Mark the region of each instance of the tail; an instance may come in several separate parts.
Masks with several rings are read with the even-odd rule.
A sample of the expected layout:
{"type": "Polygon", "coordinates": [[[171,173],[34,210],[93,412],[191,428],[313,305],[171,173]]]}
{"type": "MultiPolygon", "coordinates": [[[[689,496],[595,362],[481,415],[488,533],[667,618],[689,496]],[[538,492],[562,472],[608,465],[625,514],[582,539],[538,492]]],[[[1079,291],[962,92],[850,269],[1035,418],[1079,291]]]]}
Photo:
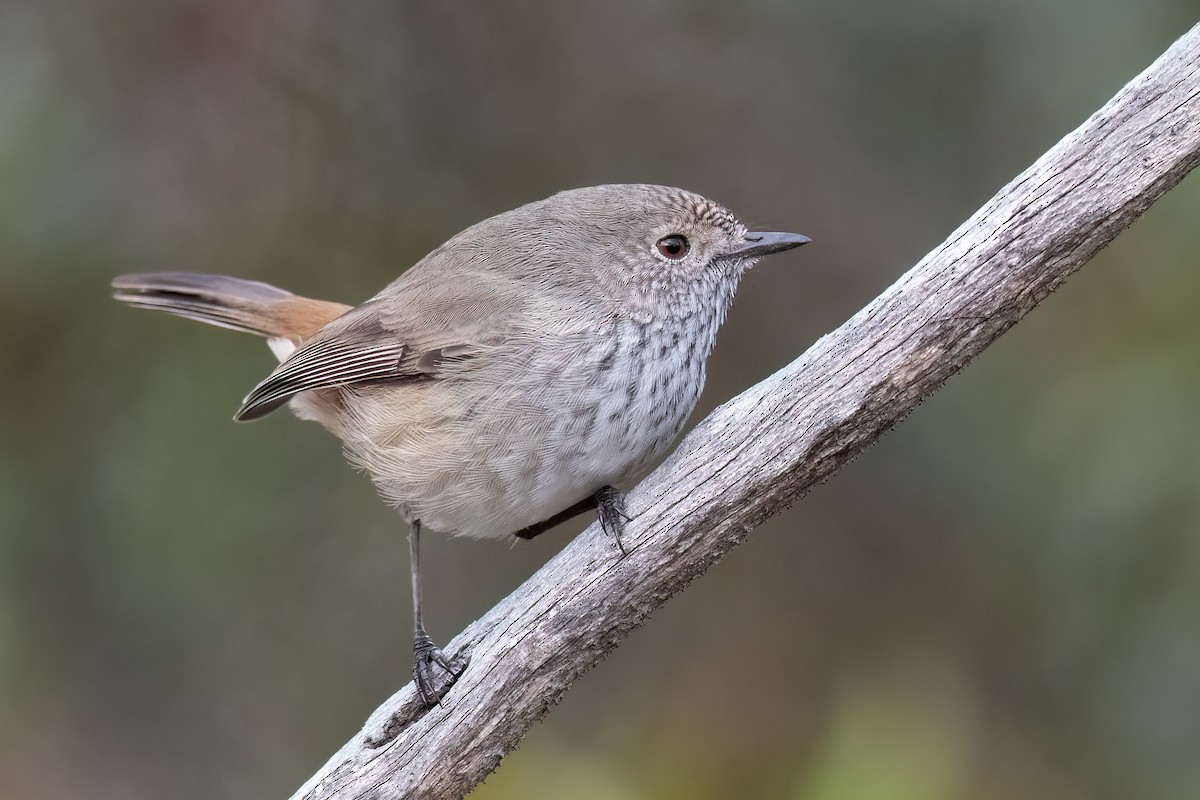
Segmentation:
{"type": "Polygon", "coordinates": [[[217,275],[190,273],[144,273],[120,276],[113,280],[114,298],[136,307],[159,310],[210,324],[267,337],[274,353],[281,360],[306,339],[352,307],[346,305],[301,297],[265,283],[217,275]]]}

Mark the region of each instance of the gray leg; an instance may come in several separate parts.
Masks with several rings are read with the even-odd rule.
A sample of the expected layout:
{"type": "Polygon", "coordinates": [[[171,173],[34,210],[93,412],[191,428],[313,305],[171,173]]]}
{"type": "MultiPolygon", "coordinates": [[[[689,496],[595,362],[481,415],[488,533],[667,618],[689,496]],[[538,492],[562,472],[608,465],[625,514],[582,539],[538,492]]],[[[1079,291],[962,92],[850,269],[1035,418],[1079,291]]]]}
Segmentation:
{"type": "Polygon", "coordinates": [[[627,555],[621,536],[625,528],[625,524],[632,519],[626,512],[623,493],[614,486],[604,486],[594,495],[590,496],[548,519],[518,531],[513,534],[521,539],[531,539],[564,521],[592,509],[597,509],[600,523],[604,532],[614,538],[623,555],[627,555]]]}
{"type": "Polygon", "coordinates": [[[422,613],[419,556],[420,520],[414,520],[411,525],[409,535],[411,580],[414,621],[414,662],[413,674],[419,695],[426,706],[430,707],[439,702],[465,669],[466,663],[461,659],[448,659],[441,649],[436,646],[425,630],[422,613]],[[436,681],[433,668],[435,664],[449,676],[436,681]]]}

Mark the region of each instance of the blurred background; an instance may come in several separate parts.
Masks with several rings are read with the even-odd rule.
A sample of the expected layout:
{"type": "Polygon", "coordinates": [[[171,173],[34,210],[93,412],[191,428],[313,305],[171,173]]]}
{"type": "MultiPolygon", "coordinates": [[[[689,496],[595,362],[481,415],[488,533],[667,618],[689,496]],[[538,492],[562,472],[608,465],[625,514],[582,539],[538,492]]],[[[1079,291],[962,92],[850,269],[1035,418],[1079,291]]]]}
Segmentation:
{"type": "MultiPolygon", "coordinates": [[[[461,227],[566,187],[633,180],[681,185],[721,200],[750,224],[806,232],[814,244],[763,264],[747,278],[715,353],[699,415],[783,365],[881,291],[1021,170],[1082,121],[1196,21],[1194,0],[1147,0],[1134,4],[856,0],[420,4],[294,0],[4,0],[0,23],[0,797],[18,799],[287,798],[410,673],[405,530],[322,429],[279,414],[245,427],[229,420],[241,397],[274,363],[265,346],[249,337],[121,307],[108,299],[110,277],[127,271],[200,270],[266,280],[310,296],[359,303],[461,227]]],[[[737,549],[585,677],[473,798],[1087,799],[1200,797],[1200,224],[1200,178],[1192,177],[879,444],[737,549]],[[755,684],[734,680],[749,663],[755,684]]],[[[430,632],[444,642],[527,577],[582,526],[577,522],[529,543],[428,540],[425,565],[430,632]]]]}

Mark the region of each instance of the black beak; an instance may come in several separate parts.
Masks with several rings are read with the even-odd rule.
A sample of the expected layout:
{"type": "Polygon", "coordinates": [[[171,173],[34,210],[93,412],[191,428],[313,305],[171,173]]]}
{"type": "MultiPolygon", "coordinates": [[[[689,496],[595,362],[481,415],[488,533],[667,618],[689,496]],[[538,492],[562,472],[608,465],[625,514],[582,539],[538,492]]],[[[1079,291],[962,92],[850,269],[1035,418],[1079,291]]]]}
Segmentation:
{"type": "Polygon", "coordinates": [[[783,232],[749,232],[744,236],[743,243],[730,254],[742,258],[754,258],[792,249],[812,241],[809,237],[800,234],[783,232]]]}

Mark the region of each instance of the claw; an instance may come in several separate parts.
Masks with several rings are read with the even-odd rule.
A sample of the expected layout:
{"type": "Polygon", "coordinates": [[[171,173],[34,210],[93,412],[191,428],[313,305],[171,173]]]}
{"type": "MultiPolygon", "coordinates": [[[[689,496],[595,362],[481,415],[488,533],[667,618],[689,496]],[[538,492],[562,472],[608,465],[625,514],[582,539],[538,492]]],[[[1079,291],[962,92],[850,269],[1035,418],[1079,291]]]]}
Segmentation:
{"type": "Polygon", "coordinates": [[[467,665],[466,660],[461,658],[450,659],[424,632],[418,632],[414,637],[414,660],[413,675],[417,690],[423,704],[428,708],[440,703],[442,699],[462,674],[467,665]],[[435,665],[446,674],[439,678],[434,671],[435,665]]]}
{"type": "Polygon", "coordinates": [[[628,554],[621,537],[625,530],[626,523],[633,519],[627,512],[625,506],[624,493],[612,486],[606,486],[597,492],[595,496],[600,524],[605,533],[614,538],[623,556],[628,554]]]}

